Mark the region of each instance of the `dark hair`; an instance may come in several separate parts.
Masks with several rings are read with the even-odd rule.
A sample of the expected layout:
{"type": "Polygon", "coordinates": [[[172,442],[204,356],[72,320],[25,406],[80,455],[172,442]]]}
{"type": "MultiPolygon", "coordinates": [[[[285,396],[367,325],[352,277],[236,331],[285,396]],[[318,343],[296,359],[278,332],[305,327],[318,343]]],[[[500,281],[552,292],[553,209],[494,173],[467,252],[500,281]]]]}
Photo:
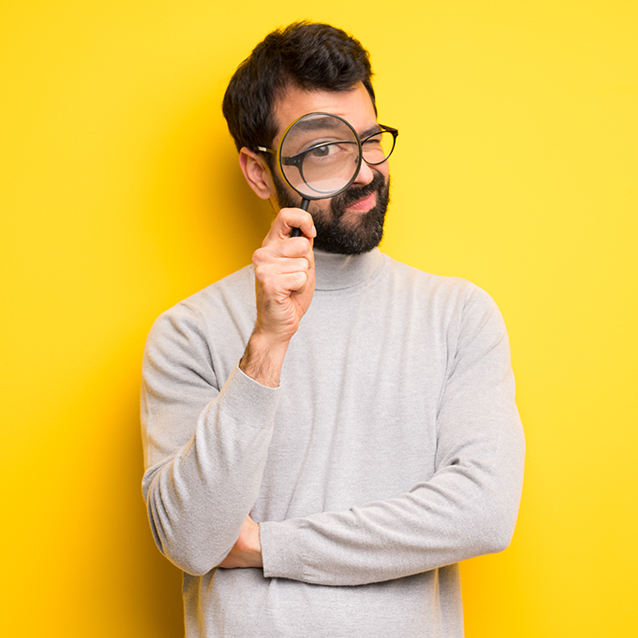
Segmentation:
{"type": "Polygon", "coordinates": [[[273,108],[276,101],[289,87],[294,86],[304,90],[323,90],[339,92],[351,90],[358,81],[362,82],[369,94],[376,112],[375,94],[371,83],[372,71],[368,53],[356,39],[342,30],[327,24],[302,21],[271,32],[239,66],[231,79],[223,100],[223,113],[238,150],[244,146],[255,151],[258,145],[270,145],[277,133],[277,124],[274,119],[273,108]]]}

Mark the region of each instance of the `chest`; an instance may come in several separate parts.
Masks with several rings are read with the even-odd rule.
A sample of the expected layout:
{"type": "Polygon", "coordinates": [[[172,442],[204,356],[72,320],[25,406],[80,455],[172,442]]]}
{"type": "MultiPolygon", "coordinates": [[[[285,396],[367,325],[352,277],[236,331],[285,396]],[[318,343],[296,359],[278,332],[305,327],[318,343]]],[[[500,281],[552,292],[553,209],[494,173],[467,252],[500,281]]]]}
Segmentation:
{"type": "Polygon", "coordinates": [[[437,410],[445,382],[448,354],[445,329],[429,319],[419,303],[408,295],[399,295],[392,299],[364,292],[359,295],[324,298],[318,295],[289,347],[282,376],[282,394],[263,483],[263,507],[286,508],[285,512],[268,511],[268,516],[304,515],[397,495],[430,478],[434,471],[437,410]]]}

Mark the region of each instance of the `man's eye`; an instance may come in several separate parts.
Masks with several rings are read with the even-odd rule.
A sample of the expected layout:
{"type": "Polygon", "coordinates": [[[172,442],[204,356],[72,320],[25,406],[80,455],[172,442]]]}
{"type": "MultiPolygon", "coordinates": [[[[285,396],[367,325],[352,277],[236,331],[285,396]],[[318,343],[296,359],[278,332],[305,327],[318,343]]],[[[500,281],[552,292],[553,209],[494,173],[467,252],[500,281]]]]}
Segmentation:
{"type": "Polygon", "coordinates": [[[311,154],[316,157],[326,157],[330,152],[330,146],[325,145],[327,146],[320,146],[313,149],[312,148],[311,154]]]}
{"type": "Polygon", "coordinates": [[[346,157],[351,157],[353,152],[356,148],[352,143],[337,140],[324,143],[320,143],[307,150],[304,157],[305,161],[326,164],[340,161],[344,161],[346,157]]]}

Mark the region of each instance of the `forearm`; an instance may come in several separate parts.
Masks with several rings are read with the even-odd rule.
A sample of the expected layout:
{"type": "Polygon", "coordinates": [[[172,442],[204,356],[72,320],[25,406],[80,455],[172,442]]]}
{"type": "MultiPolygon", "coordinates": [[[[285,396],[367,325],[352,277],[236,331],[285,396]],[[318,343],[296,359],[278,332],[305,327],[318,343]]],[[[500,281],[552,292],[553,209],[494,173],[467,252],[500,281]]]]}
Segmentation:
{"type": "Polygon", "coordinates": [[[273,388],[278,387],[285,356],[288,348],[289,340],[278,340],[267,334],[262,333],[256,330],[251,337],[239,365],[240,369],[248,376],[262,385],[273,388]]]}
{"type": "Polygon", "coordinates": [[[185,445],[163,463],[149,469],[143,479],[143,488],[152,529],[158,546],[167,557],[182,569],[193,574],[203,574],[219,564],[232,548],[239,535],[240,530],[258,495],[271,437],[274,417],[278,400],[278,391],[260,386],[236,370],[215,400],[208,404],[201,413],[193,436],[185,445]]]}
{"type": "Polygon", "coordinates": [[[370,503],[340,512],[327,512],[281,522],[262,522],[261,527],[261,541],[265,576],[288,578],[314,584],[337,586],[350,586],[395,579],[426,571],[483,554],[501,551],[509,544],[517,516],[522,476],[523,448],[521,438],[510,450],[512,454],[495,476],[479,467],[461,464],[447,467],[436,474],[431,480],[417,485],[408,493],[387,500],[370,503]]]}

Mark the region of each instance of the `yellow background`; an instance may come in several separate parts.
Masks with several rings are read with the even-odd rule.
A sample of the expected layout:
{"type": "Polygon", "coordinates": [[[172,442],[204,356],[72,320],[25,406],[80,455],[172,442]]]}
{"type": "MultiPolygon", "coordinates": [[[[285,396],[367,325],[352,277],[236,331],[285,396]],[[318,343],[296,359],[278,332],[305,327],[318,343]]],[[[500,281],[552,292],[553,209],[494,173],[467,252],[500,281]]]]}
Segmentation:
{"type": "Polygon", "coordinates": [[[270,29],[301,17],[332,22],[355,34],[372,51],[381,121],[402,131],[392,164],[393,198],[383,251],[432,273],[463,276],[486,289],[497,301],[509,326],[520,408],[528,439],[527,475],[519,524],[512,546],[503,554],[472,560],[463,566],[467,637],[628,637],[636,631],[637,360],[638,8],[636,1],[440,0],[353,3],[328,0],[307,11],[298,0],[235,3],[194,0],[3,0],[0,16],[0,211],[0,279],[2,554],[0,633],[4,636],[167,638],[182,635],[180,575],[154,548],[140,492],[142,461],[138,419],[139,366],[145,337],[155,316],[181,299],[247,263],[269,224],[269,209],[244,185],[220,109],[221,96],[235,67],[270,29]]]}

